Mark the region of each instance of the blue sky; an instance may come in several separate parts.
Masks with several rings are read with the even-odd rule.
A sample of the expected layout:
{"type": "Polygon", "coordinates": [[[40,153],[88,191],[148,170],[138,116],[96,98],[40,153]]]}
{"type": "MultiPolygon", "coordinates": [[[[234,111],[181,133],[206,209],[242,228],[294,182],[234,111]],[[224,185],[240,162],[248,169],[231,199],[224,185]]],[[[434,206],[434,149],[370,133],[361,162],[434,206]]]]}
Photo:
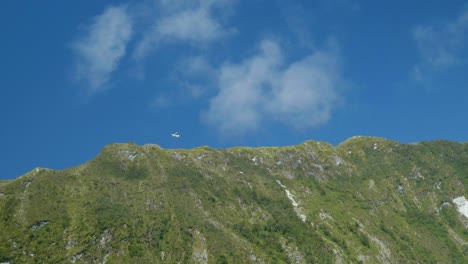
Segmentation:
{"type": "Polygon", "coordinates": [[[4,0],[0,9],[0,85],[1,89],[0,106],[2,149],[0,153],[1,179],[15,178],[38,166],[59,169],[77,165],[92,159],[107,144],[117,142],[154,143],[166,148],[191,148],[206,145],[217,148],[236,146],[274,146],[295,145],[309,139],[329,142],[335,145],[354,135],[376,136],[404,142],[443,139],[466,142],[468,138],[467,106],[468,98],[468,1],[394,1],[310,0],[304,1],[242,0],[42,1],[4,0]],[[182,135],[179,139],[171,138],[170,134],[177,131],[182,135]]]}

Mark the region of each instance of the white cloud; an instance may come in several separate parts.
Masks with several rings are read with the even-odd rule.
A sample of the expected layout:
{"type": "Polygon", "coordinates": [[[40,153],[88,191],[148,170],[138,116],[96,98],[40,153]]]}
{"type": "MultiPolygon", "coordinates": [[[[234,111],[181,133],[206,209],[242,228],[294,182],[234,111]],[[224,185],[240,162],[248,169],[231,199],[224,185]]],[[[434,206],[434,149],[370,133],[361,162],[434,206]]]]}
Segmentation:
{"type": "Polygon", "coordinates": [[[335,105],[337,99],[338,74],[338,60],[335,55],[322,52],[317,52],[299,61],[292,64],[283,72],[280,81],[280,86],[276,87],[273,100],[270,103],[269,109],[277,118],[296,127],[307,127],[319,125],[325,122],[330,118],[332,110],[335,105]]]}
{"type": "Polygon", "coordinates": [[[126,6],[108,7],[101,15],[94,18],[93,22],[89,27],[85,35],[72,44],[76,54],[78,79],[86,81],[89,85],[89,92],[93,93],[103,89],[109,81],[112,73],[117,69],[120,60],[125,54],[127,45],[132,35],[132,20],[127,13],[126,6]]]}
{"type": "Polygon", "coordinates": [[[459,64],[466,60],[466,52],[468,29],[468,8],[455,21],[435,26],[436,25],[420,25],[414,28],[413,32],[413,37],[416,43],[419,52],[421,56],[421,61],[413,70],[413,75],[421,81],[424,77],[424,72],[429,70],[432,71],[439,71],[459,64]]]}
{"type": "Polygon", "coordinates": [[[216,16],[216,11],[230,5],[230,0],[217,1],[207,0],[177,1],[169,1],[161,0],[160,5],[161,11],[159,16],[156,17],[152,27],[144,35],[133,56],[138,59],[142,59],[160,43],[170,41],[178,41],[198,44],[203,43],[207,43],[225,36],[232,29],[227,29],[222,25],[220,21],[216,16]]]}
{"type": "Polygon", "coordinates": [[[218,82],[219,93],[210,102],[209,108],[204,114],[204,118],[219,129],[223,134],[234,135],[243,134],[254,131],[266,121],[275,120],[297,128],[303,128],[317,126],[328,121],[338,99],[338,91],[340,83],[339,64],[338,57],[334,53],[318,51],[309,55],[298,61],[288,64],[286,63],[280,47],[275,41],[265,40],[261,43],[259,53],[248,59],[238,64],[226,64],[220,70],[218,82]]]}

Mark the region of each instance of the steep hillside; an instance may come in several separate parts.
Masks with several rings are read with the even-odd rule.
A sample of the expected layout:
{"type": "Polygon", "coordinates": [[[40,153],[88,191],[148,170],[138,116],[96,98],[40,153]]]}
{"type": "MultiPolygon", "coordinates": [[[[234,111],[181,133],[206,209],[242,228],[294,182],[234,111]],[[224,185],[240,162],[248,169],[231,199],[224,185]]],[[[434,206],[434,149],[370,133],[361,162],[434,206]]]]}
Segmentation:
{"type": "Polygon", "coordinates": [[[468,198],[468,144],[440,141],[405,144],[374,137],[353,137],[335,147],[325,142],[308,141],[296,146],[286,147],[213,149],[202,147],[190,150],[165,150],[156,145],[114,144],[106,146],[96,158],[80,166],[60,171],[38,168],[12,181],[0,182],[0,262],[21,263],[468,263],[468,217],[468,205],[463,197],[468,198]]]}

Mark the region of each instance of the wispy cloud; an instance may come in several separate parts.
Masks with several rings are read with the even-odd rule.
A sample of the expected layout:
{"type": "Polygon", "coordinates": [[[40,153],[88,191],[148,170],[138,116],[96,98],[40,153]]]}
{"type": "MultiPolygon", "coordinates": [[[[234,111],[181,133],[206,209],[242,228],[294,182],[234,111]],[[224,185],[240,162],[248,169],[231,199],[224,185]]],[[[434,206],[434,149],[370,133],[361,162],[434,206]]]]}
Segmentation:
{"type": "Polygon", "coordinates": [[[213,91],[213,87],[216,79],[218,71],[214,67],[204,56],[195,56],[186,58],[173,65],[173,69],[170,70],[169,82],[171,83],[171,88],[168,90],[160,92],[151,103],[151,107],[160,108],[192,103],[196,100],[201,100],[205,99],[209,93],[213,91]]]}
{"type": "Polygon", "coordinates": [[[170,42],[176,41],[199,44],[202,43],[207,43],[225,36],[232,29],[228,29],[223,26],[218,18],[215,14],[218,9],[223,8],[231,4],[232,1],[228,0],[215,1],[209,0],[175,1],[170,1],[161,0],[160,3],[161,12],[154,18],[154,22],[151,28],[146,32],[135,50],[134,55],[135,59],[142,59],[158,45],[162,42],[170,42]]]}
{"type": "Polygon", "coordinates": [[[425,73],[428,71],[439,71],[459,64],[466,60],[466,53],[468,30],[468,9],[464,9],[466,10],[457,18],[453,21],[437,25],[419,25],[413,29],[413,37],[421,57],[421,62],[413,69],[413,75],[416,79],[421,80],[425,78],[425,73]]]}
{"type": "Polygon", "coordinates": [[[215,73],[215,69],[213,67],[209,62],[206,57],[199,55],[200,56],[190,57],[182,61],[183,62],[179,64],[179,69],[184,68],[183,73],[189,76],[201,76],[199,75],[207,76],[211,76],[215,73]]]}
{"type": "Polygon", "coordinates": [[[170,107],[173,103],[166,94],[158,94],[150,104],[150,106],[152,109],[159,110],[170,107]]]}
{"type": "Polygon", "coordinates": [[[89,93],[94,93],[104,89],[108,83],[113,72],[117,69],[119,62],[126,52],[126,47],[132,35],[132,20],[127,11],[126,6],[115,6],[107,8],[101,15],[94,18],[93,21],[86,30],[86,34],[74,42],[72,46],[76,54],[77,66],[77,79],[85,81],[88,85],[88,89],[89,93]]]}
{"type": "Polygon", "coordinates": [[[210,102],[209,108],[204,114],[204,118],[219,129],[224,135],[240,135],[254,131],[266,121],[275,120],[297,128],[306,128],[320,125],[328,121],[339,98],[339,87],[341,82],[340,71],[340,63],[337,55],[332,52],[317,51],[297,61],[287,64],[280,46],[276,42],[269,40],[264,40],[260,45],[258,53],[238,64],[225,64],[220,70],[218,82],[219,93],[210,102]]]}
{"type": "Polygon", "coordinates": [[[210,91],[214,84],[216,80],[218,71],[210,63],[206,57],[202,56],[197,56],[193,57],[190,57],[183,60],[177,65],[177,70],[174,71],[176,75],[173,79],[184,89],[184,93],[190,97],[187,99],[199,99],[206,95],[210,91]]]}

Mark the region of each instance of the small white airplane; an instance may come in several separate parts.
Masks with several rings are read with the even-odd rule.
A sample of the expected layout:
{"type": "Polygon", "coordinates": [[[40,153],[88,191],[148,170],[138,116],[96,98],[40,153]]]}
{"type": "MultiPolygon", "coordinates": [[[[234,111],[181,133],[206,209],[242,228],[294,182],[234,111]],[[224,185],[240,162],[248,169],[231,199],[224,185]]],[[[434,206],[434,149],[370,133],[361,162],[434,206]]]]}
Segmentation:
{"type": "Polygon", "coordinates": [[[171,136],[175,138],[179,138],[181,136],[177,133],[179,132],[174,132],[176,133],[172,133],[171,136]]]}

